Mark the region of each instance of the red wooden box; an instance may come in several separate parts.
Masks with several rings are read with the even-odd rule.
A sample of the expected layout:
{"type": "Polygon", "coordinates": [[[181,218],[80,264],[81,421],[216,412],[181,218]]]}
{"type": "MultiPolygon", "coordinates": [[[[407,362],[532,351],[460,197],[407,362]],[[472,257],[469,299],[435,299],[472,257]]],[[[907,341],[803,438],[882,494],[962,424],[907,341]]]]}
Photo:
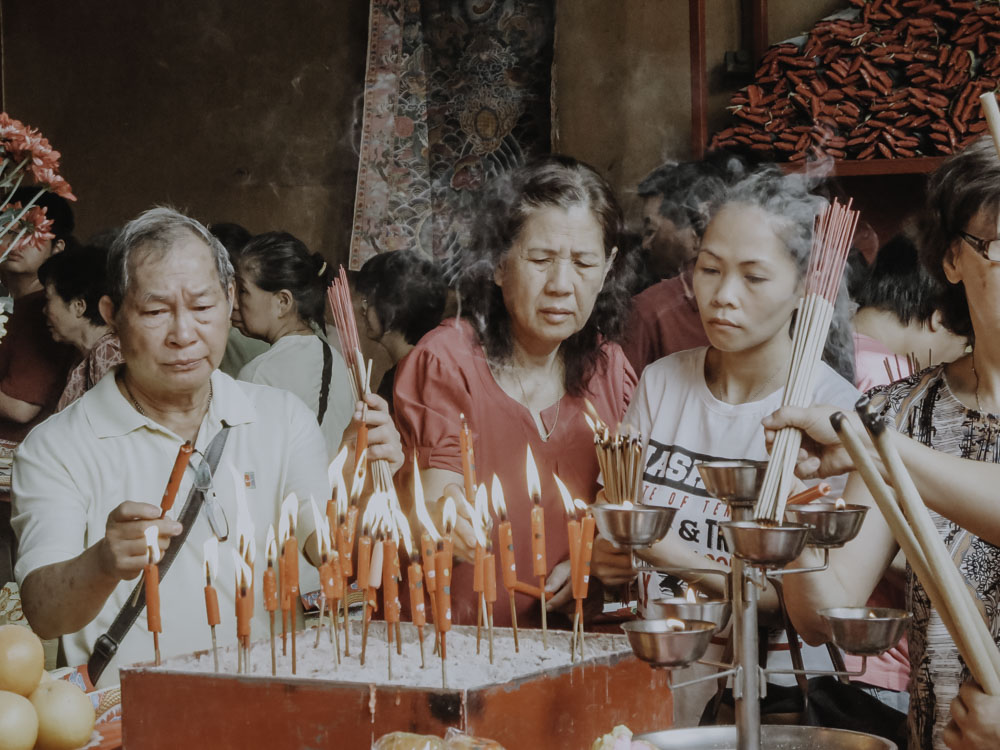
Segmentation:
{"type": "MultiPolygon", "coordinates": [[[[159,668],[142,664],[122,669],[123,737],[125,750],[191,750],[208,747],[280,750],[305,748],[368,749],[374,740],[395,730],[442,736],[449,726],[499,742],[508,750],[555,748],[562,750],[588,750],[595,738],[623,723],[638,733],[666,728],[672,721],[672,703],[664,672],[656,672],[634,658],[624,636],[613,636],[611,653],[486,687],[460,689],[422,688],[286,676],[249,676],[178,669],[179,659],[167,661],[159,668]]],[[[549,646],[569,650],[568,633],[549,632],[549,646]]],[[[457,674],[465,665],[460,657],[452,657],[453,649],[449,640],[450,674],[457,674]]],[[[301,652],[311,647],[314,639],[300,633],[301,652]]],[[[521,640],[538,638],[538,631],[521,631],[521,640]]],[[[438,666],[432,658],[428,641],[427,656],[429,668],[438,666]]],[[[370,635],[369,648],[383,643],[370,635]]],[[[351,645],[355,657],[359,642],[356,637],[351,645]]],[[[452,633],[471,630],[475,628],[454,627],[452,633]]],[[[497,629],[498,636],[511,631],[497,629]]]]}

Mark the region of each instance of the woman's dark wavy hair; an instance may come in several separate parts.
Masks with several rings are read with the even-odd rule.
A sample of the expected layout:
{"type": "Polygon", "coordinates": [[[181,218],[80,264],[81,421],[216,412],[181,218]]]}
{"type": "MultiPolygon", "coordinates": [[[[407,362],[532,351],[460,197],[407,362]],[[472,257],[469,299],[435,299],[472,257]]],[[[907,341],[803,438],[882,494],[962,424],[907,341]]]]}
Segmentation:
{"type": "Polygon", "coordinates": [[[287,232],[267,232],[253,237],[239,252],[236,259],[237,270],[264,291],[275,293],[287,288],[294,299],[298,315],[307,322],[323,329],[325,318],[326,292],[332,273],[321,255],[311,252],[303,242],[287,232]]]}
{"type": "Polygon", "coordinates": [[[939,299],[938,307],[941,311],[944,325],[957,334],[972,338],[973,330],[964,284],[950,282],[944,274],[944,259],[979,210],[986,209],[995,212],[1000,209],[1000,159],[990,136],[986,135],[947,159],[930,177],[926,194],[925,210],[920,214],[918,243],[921,262],[932,276],[942,283],[944,289],[939,299]]]}
{"type": "Polygon", "coordinates": [[[532,212],[543,207],[556,206],[566,209],[581,205],[589,207],[602,229],[605,256],[609,257],[615,247],[619,250],[597,299],[590,317],[582,329],[565,340],[559,348],[564,364],[565,390],[572,395],[581,395],[592,376],[607,364],[601,342],[621,340],[630,310],[630,287],[635,270],[619,240],[623,230],[623,215],[609,184],[590,166],[567,156],[549,154],[502,176],[487,188],[480,205],[470,250],[462,260],[457,282],[464,317],[471,322],[490,361],[509,362],[513,349],[513,334],[501,291],[494,281],[494,272],[509,251],[532,212]]]}

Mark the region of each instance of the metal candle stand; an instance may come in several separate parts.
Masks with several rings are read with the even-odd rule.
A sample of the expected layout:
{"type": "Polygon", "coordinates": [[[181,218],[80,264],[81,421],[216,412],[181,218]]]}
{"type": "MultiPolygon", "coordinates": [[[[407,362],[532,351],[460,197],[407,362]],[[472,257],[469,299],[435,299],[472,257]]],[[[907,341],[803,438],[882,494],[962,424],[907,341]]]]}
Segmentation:
{"type": "MultiPolygon", "coordinates": [[[[715,632],[725,626],[720,606],[713,619],[705,608],[684,610],[682,603],[658,604],[658,613],[670,617],[673,605],[684,629],[666,620],[638,620],[623,625],[636,655],[656,668],[676,669],[696,662],[719,668],[719,672],[671,685],[672,689],[732,675],[736,726],[667,730],[637,737],[663,750],[711,748],[741,750],[759,750],[763,746],[773,750],[814,745],[835,750],[895,750],[895,744],[880,737],[851,731],[802,726],[761,725],[760,708],[768,674],[858,676],[865,671],[867,657],[881,653],[897,643],[910,616],[904,610],[840,608],[819,613],[831,624],[833,643],[846,652],[863,656],[860,672],[760,668],[758,653],[758,596],[769,578],[825,570],[829,563],[829,548],[841,546],[857,535],[866,510],[862,505],[837,508],[828,502],[788,509],[786,516],[793,522],[780,526],[761,524],[751,518],[766,466],[764,462],[730,461],[701,464],[698,468],[709,494],[730,506],[732,520],[720,525],[733,556],[730,574],[714,570],[682,571],[726,575],[731,596],[734,663],[720,664],[702,659],[715,632]],[[824,550],[822,566],[785,570],[783,566],[797,558],[807,544],[824,550]]],[[[620,508],[604,512],[597,507],[595,515],[600,532],[611,540],[634,549],[651,545],[665,537],[677,509],[665,508],[620,508]],[[631,520],[622,516],[640,510],[631,520]],[[654,510],[663,514],[654,521],[654,510]]],[[[669,573],[678,571],[642,566],[638,569],[669,573]]],[[[709,603],[694,602],[692,608],[709,603]]]]}

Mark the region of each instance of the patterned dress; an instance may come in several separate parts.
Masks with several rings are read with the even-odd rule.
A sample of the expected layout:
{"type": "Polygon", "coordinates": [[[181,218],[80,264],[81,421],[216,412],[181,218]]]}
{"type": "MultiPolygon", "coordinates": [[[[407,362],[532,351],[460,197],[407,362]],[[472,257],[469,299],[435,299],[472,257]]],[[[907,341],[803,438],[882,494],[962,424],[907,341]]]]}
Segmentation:
{"type": "Polygon", "coordinates": [[[69,374],[66,385],[58,402],[56,411],[61,411],[72,403],[93,387],[109,370],[123,362],[119,340],[116,334],[107,333],[97,341],[84,357],[69,374]]]}
{"type": "MultiPolygon", "coordinates": [[[[950,390],[941,365],[872,392],[874,406],[901,432],[936,450],[968,459],[1000,463],[1000,417],[966,408],[950,390]]],[[[909,750],[945,750],[941,735],[950,718],[950,704],[969,673],[937,612],[932,607],[925,591],[908,566],[907,573],[907,606],[913,615],[910,632],[911,700],[908,720],[909,750]]],[[[930,514],[952,557],[978,601],[979,609],[985,616],[994,639],[1000,643],[1000,549],[931,510],[930,514]]]]}

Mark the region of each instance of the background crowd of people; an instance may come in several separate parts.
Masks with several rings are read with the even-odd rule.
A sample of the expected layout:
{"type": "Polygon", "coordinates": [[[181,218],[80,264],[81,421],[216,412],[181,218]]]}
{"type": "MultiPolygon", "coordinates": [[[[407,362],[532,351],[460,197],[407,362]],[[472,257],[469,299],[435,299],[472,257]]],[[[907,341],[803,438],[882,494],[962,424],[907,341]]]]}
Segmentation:
{"type": "MultiPolygon", "coordinates": [[[[525,448],[538,464],[546,523],[556,528],[563,516],[554,475],[581,499],[601,501],[601,478],[585,413],[641,431],[644,454],[642,501],[681,509],[669,536],[645,555],[661,567],[729,569],[729,553],[717,529],[728,510],[708,497],[695,469],[700,460],[766,458],[766,429],[793,423],[811,435],[814,455],[799,468],[812,480],[821,473],[850,501],[872,503],[817,414],[851,407],[863,391],[873,391],[881,410],[931,465],[951,466],[936,454],[987,464],[1000,462],[1000,353],[995,354],[998,326],[1000,162],[991,142],[982,141],[949,159],[932,179],[921,218],[868,258],[857,251],[840,292],[814,393],[815,411],[778,411],[792,358],[792,336],[809,256],[814,218],[837,186],[728,152],[656,168],[636,189],[645,207],[639,241],[627,233],[621,207],[606,180],[588,165],[560,155],[537,159],[494,180],[483,195],[470,245],[448,262],[450,286],[437,263],[410,249],[379,254],[352,275],[360,332],[384,348],[389,368],[363,403],[355,401],[338,335],[328,323],[326,291],[335,270],[330,261],[284,230],[253,234],[233,223],[204,224],[169,209],[154,209],[81,245],[73,238],[73,213],[60,197],[44,197],[55,238],[39,246],[14,247],[0,271],[14,306],[0,350],[0,439],[17,446],[11,502],[0,502],[0,531],[32,626],[45,637],[60,637],[69,663],[83,663],[128,596],[143,559],[142,531],[156,523],[163,546],[190,530],[154,505],[180,440],[191,440],[200,456],[182,485],[233,520],[242,511],[226,470],[215,468],[210,488],[198,483],[197,464],[209,461],[217,438],[259,529],[274,521],[285,494],[327,496],[326,464],[367,424],[370,456],[389,458],[407,511],[412,474],[419,471],[432,518],[439,521],[445,497],[457,500],[454,618],[463,623],[476,618],[472,590],[473,510],[462,479],[462,417],[471,429],[479,479],[500,478],[508,507],[528,508],[525,448]]],[[[828,640],[815,615],[821,607],[875,601],[915,611],[910,639],[870,664],[858,687],[896,717],[883,732],[916,748],[963,747],[989,730],[993,705],[963,683],[966,671],[884,526],[871,514],[860,541],[845,548],[824,573],[788,578],[784,597],[793,623],[811,644],[828,640]]],[[[959,498],[927,474],[925,498],[995,633],[1000,632],[1000,526],[982,487],[959,498]]],[[[600,612],[604,590],[634,579],[630,555],[599,539],[593,557],[592,612],[600,612]]],[[[565,540],[550,538],[547,607],[555,619],[571,601],[565,540]]],[[[761,599],[774,624],[768,640],[775,652],[799,651],[798,636],[779,624],[777,591],[761,599]]],[[[181,622],[191,592],[172,588],[177,573],[163,583],[188,652],[205,636],[181,622]]],[[[710,577],[646,579],[641,599],[693,585],[712,591],[710,577]]],[[[540,621],[539,600],[519,594],[513,603],[522,626],[540,621]]],[[[144,652],[144,634],[132,631],[118,655],[122,661],[144,652]]],[[[801,644],[807,665],[829,668],[828,651],[801,644]]],[[[201,569],[195,544],[178,553],[179,568],[201,569]]],[[[528,539],[527,513],[511,513],[515,536],[528,539]]],[[[501,597],[495,622],[505,626],[515,614],[501,597]]],[[[531,568],[530,547],[517,547],[517,567],[531,568]]],[[[188,524],[211,534],[211,511],[188,524]]],[[[313,530],[304,514],[303,539],[313,530]]]]}

